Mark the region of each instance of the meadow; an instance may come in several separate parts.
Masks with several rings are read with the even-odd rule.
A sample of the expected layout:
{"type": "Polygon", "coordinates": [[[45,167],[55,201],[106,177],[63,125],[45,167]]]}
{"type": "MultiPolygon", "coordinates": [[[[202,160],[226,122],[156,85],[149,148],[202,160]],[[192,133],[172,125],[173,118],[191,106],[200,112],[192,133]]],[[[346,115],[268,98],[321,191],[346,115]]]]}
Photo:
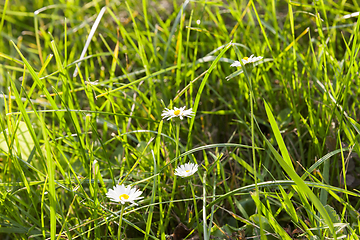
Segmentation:
{"type": "Polygon", "coordinates": [[[138,0],[130,1],[108,0],[41,0],[35,1],[1,0],[0,8],[0,239],[193,239],[359,239],[360,175],[360,108],[359,45],[360,6],[357,0],[278,1],[272,0],[197,0],[138,0]]]}

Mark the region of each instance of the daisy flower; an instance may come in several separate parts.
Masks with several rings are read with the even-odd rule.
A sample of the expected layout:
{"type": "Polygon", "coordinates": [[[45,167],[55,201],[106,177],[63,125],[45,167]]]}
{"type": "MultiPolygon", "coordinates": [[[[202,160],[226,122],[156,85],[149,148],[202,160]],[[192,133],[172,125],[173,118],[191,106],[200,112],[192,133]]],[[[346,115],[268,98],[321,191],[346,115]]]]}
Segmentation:
{"type": "Polygon", "coordinates": [[[96,80],[92,82],[90,81],[85,81],[85,84],[89,85],[93,85],[94,86],[99,84],[99,80],[96,80]]]}
{"type": "Polygon", "coordinates": [[[133,201],[142,199],[144,197],[138,197],[143,193],[135,188],[133,188],[130,186],[126,187],[122,184],[120,185],[116,185],[113,189],[109,189],[107,193],[106,194],[107,197],[111,199],[111,201],[118,202],[122,203],[120,204],[124,204],[127,202],[137,205],[139,205],[133,201]]]}
{"type": "MultiPolygon", "coordinates": [[[[254,57],[254,55],[249,56],[251,57],[243,57],[245,58],[241,59],[242,63],[242,65],[246,65],[248,63],[253,63],[262,59],[264,58],[260,56],[256,57],[254,57]]],[[[235,61],[234,63],[229,66],[233,67],[241,67],[241,65],[239,61],[235,61]]]]}
{"type": "Polygon", "coordinates": [[[198,165],[193,163],[185,163],[185,164],[180,166],[175,169],[175,175],[182,177],[187,177],[193,175],[198,169],[198,165]]]}
{"type": "Polygon", "coordinates": [[[178,108],[174,107],[174,109],[170,109],[166,108],[165,109],[161,115],[163,118],[163,119],[167,118],[167,120],[169,120],[174,117],[179,117],[182,121],[183,119],[183,117],[189,117],[191,118],[193,113],[192,108],[185,110],[185,105],[184,107],[178,108]]]}

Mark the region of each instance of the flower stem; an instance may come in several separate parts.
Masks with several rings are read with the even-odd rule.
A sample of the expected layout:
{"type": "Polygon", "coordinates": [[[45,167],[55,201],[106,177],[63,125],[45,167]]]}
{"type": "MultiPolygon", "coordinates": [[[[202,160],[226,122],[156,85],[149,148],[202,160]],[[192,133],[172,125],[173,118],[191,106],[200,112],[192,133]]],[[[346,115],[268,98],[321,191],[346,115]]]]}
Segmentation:
{"type": "MultiPolygon", "coordinates": [[[[251,67],[251,70],[249,74],[248,74],[245,69],[245,75],[248,81],[249,87],[250,112],[251,114],[251,136],[252,150],[252,154],[254,170],[254,179],[256,195],[259,199],[260,201],[260,194],[259,192],[257,172],[258,170],[255,152],[255,137],[254,128],[255,130],[254,121],[254,117],[255,119],[254,112],[254,105],[253,107],[255,100],[254,93],[251,80],[251,74],[253,69],[251,67]]],[[[260,230],[261,239],[265,238],[264,234],[262,222],[263,221],[259,220],[260,230]]],[[[262,216],[261,213],[261,209],[257,209],[258,211],[258,216],[260,220],[262,216]]]]}
{"type": "Polygon", "coordinates": [[[118,236],[118,240],[121,240],[121,233],[122,219],[124,211],[124,205],[122,205],[121,210],[121,212],[119,220],[118,236]]]}
{"type": "Polygon", "coordinates": [[[191,190],[193,198],[193,201],[195,214],[198,231],[200,234],[201,230],[201,225],[199,223],[199,217],[197,207],[196,198],[193,185],[191,180],[190,179],[189,183],[191,190]]]}
{"type": "MultiPolygon", "coordinates": [[[[171,209],[173,205],[173,202],[176,190],[177,181],[177,177],[175,174],[173,180],[173,185],[172,190],[171,197],[168,210],[166,216],[165,220],[164,229],[166,229],[169,222],[170,218],[171,209]]],[[[180,123],[178,122],[176,122],[176,156],[177,158],[180,154],[179,151],[179,141],[180,123]]],[[[179,165],[178,164],[178,158],[175,162],[175,166],[179,165]]]]}

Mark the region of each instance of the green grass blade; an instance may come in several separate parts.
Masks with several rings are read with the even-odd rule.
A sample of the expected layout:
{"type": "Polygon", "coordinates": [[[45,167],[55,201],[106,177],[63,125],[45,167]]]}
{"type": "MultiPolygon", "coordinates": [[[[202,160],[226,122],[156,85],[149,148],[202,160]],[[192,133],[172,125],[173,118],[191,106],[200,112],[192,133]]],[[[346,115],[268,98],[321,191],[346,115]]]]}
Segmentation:
{"type": "Polygon", "coordinates": [[[296,184],[298,188],[297,191],[302,190],[305,194],[311,201],[319,212],[323,218],[326,224],[329,228],[332,234],[334,234],[334,228],[333,223],[326,210],[317,197],[304,182],[297,174],[294,169],[292,163],[291,165],[290,157],[287,150],[284,142],[282,138],[276,122],[268,104],[264,101],[266,112],[268,116],[271,125],[282,154],[282,156],[276,151],[267,139],[265,140],[269,148],[270,148],[276,159],[283,169],[296,184]]]}

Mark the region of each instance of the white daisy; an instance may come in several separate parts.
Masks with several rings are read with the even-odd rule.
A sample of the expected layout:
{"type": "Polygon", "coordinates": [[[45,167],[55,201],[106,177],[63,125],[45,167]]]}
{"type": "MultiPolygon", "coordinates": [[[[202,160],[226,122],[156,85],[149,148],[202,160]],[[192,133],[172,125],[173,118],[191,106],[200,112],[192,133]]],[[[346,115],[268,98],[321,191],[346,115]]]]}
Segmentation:
{"type": "Polygon", "coordinates": [[[174,109],[170,109],[166,108],[165,109],[161,115],[163,118],[163,119],[167,118],[167,120],[169,120],[174,117],[179,117],[182,121],[183,117],[189,117],[191,118],[193,113],[192,108],[185,110],[185,105],[184,107],[178,108],[174,107],[174,109]]]}
{"type": "Polygon", "coordinates": [[[180,166],[175,169],[175,175],[182,177],[187,177],[193,175],[198,169],[198,165],[193,163],[185,163],[185,164],[180,166]]]}
{"type": "Polygon", "coordinates": [[[94,86],[99,84],[99,80],[96,80],[92,82],[90,81],[85,81],[85,84],[90,85],[94,85],[94,86]]]}
{"type": "MultiPolygon", "coordinates": [[[[251,57],[243,57],[245,58],[241,59],[242,63],[242,65],[246,65],[248,63],[253,63],[262,59],[264,58],[260,56],[256,57],[254,57],[254,55],[249,56],[251,57]]],[[[236,61],[229,66],[233,67],[241,67],[241,65],[239,61],[236,61]]]]}
{"type": "Polygon", "coordinates": [[[113,201],[116,202],[121,202],[121,204],[125,204],[127,202],[137,205],[139,205],[133,201],[142,199],[144,197],[138,197],[143,193],[135,188],[130,187],[132,186],[125,187],[125,186],[121,184],[122,185],[116,185],[113,189],[109,189],[106,195],[109,198],[113,201]]]}

